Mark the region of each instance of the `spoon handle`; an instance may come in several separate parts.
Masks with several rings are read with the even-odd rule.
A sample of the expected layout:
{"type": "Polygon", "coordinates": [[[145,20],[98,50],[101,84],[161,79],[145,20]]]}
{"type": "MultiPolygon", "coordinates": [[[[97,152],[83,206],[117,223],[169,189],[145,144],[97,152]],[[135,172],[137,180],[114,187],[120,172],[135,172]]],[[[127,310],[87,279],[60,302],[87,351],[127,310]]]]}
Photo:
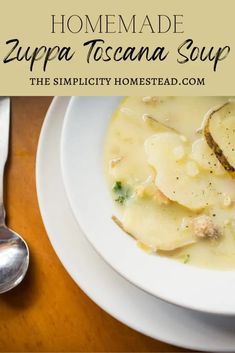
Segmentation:
{"type": "Polygon", "coordinates": [[[3,191],[4,173],[4,169],[8,154],[9,135],[10,113],[10,98],[8,97],[0,97],[0,225],[4,225],[5,223],[5,213],[4,206],[3,191]]]}

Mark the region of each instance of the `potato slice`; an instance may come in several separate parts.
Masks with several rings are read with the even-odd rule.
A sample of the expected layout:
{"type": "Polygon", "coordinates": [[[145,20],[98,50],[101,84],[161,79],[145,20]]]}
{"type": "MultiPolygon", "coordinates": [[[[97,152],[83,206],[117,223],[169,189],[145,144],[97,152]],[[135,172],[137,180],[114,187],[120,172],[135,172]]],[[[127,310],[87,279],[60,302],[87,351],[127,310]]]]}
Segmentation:
{"type": "Polygon", "coordinates": [[[223,175],[227,172],[225,170],[219,161],[216,157],[214,153],[210,148],[207,143],[204,137],[203,138],[197,139],[192,145],[192,151],[190,155],[190,157],[194,160],[204,169],[210,172],[211,171],[216,175],[223,175]]]}
{"type": "Polygon", "coordinates": [[[203,130],[206,141],[208,145],[215,154],[217,158],[226,171],[233,173],[235,172],[235,102],[227,102],[221,106],[211,110],[207,115],[204,124],[203,130]]]}
{"type": "Polygon", "coordinates": [[[191,216],[191,212],[177,204],[164,205],[158,206],[149,200],[143,200],[139,201],[133,201],[125,209],[123,217],[122,229],[139,241],[154,251],[159,250],[171,251],[175,249],[195,243],[197,240],[193,235],[189,228],[182,228],[181,225],[182,219],[187,216],[191,216]]]}
{"type": "Polygon", "coordinates": [[[191,150],[191,143],[182,141],[181,136],[172,132],[166,132],[157,134],[150,137],[145,141],[145,149],[147,156],[148,163],[153,167],[156,172],[156,177],[155,181],[156,185],[170,200],[175,201],[184,206],[192,210],[199,210],[214,204],[214,202],[218,201],[218,194],[214,186],[213,179],[214,178],[213,174],[206,171],[202,171],[195,161],[191,160],[189,156],[191,150]],[[178,151],[184,151],[184,154],[179,154],[178,151]]]}

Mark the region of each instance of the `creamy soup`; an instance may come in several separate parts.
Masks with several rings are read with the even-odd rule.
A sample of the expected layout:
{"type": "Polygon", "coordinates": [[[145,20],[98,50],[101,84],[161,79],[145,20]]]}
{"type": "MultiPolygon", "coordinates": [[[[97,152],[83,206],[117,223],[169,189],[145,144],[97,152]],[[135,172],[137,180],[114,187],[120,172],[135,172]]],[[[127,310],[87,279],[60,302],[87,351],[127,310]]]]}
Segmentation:
{"type": "Polygon", "coordinates": [[[114,222],[123,229],[124,233],[132,236],[143,250],[174,258],[185,264],[191,264],[206,267],[226,270],[235,268],[235,126],[235,102],[232,97],[128,97],[123,100],[113,115],[107,134],[105,144],[105,172],[114,201],[118,206],[117,215],[113,215],[114,222]]]}

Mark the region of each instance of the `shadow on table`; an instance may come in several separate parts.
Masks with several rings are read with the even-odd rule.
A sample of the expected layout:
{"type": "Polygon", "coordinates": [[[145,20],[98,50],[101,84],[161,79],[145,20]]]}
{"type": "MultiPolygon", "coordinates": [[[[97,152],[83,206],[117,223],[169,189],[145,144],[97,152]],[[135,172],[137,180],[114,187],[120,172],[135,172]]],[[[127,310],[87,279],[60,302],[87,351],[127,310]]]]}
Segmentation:
{"type": "Polygon", "coordinates": [[[37,291],[35,287],[35,270],[34,272],[35,267],[34,258],[30,252],[30,262],[28,270],[25,277],[21,283],[15,288],[7,292],[0,295],[0,306],[2,302],[6,305],[10,306],[13,308],[19,308],[23,309],[26,308],[32,304],[32,303],[35,299],[37,291]]]}

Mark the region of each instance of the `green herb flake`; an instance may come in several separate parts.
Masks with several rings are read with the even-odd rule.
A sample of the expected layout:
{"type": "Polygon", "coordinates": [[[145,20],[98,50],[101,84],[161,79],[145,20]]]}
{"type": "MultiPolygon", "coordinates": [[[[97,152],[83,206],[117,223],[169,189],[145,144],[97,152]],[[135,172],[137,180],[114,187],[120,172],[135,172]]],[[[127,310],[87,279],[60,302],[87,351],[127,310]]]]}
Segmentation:
{"type": "Polygon", "coordinates": [[[183,263],[186,264],[190,261],[190,254],[186,254],[184,258],[183,263]]]}
{"type": "Polygon", "coordinates": [[[122,182],[120,181],[116,181],[113,185],[112,190],[117,193],[118,192],[122,190],[122,182]]]}
{"type": "Polygon", "coordinates": [[[120,195],[114,200],[117,202],[122,205],[123,205],[126,199],[125,196],[121,195],[120,195]]]}
{"type": "Polygon", "coordinates": [[[124,184],[120,181],[116,181],[113,185],[112,187],[112,191],[116,194],[116,198],[115,201],[119,203],[121,205],[123,205],[126,200],[130,197],[130,190],[128,186],[129,185],[122,185],[124,184]]]}

